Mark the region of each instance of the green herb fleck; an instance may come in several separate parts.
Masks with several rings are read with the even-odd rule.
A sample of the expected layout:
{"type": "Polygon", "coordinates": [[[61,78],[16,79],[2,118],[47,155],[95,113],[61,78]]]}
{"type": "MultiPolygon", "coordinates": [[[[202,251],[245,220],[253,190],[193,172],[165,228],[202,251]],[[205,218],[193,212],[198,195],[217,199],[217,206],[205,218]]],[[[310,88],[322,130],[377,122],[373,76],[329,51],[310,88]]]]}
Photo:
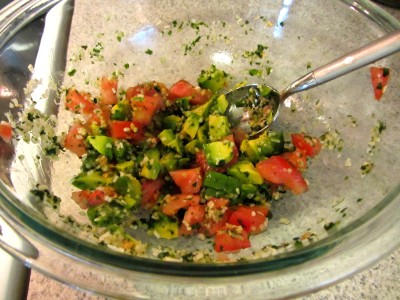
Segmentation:
{"type": "Polygon", "coordinates": [[[153,51],[151,49],[147,49],[145,52],[146,54],[151,55],[153,54],[153,51]]]}

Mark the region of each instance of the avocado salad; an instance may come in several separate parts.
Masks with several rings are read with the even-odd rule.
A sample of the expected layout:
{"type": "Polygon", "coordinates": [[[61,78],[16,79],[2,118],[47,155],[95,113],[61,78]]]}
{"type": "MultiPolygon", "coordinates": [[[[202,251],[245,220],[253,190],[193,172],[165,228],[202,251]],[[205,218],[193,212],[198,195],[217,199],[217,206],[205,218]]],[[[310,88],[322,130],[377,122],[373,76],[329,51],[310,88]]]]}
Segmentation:
{"type": "MultiPolygon", "coordinates": [[[[308,191],[308,185],[303,176],[308,160],[318,154],[321,148],[320,140],[302,133],[286,134],[270,130],[250,138],[243,133],[233,130],[226,115],[229,103],[222,92],[228,85],[228,74],[212,65],[209,69],[201,71],[196,86],[185,80],[179,80],[170,87],[156,81],[142,83],[123,90],[118,85],[118,77],[101,77],[98,96],[71,88],[65,93],[65,108],[76,116],[63,142],[63,146],[81,159],[80,173],[72,178],[73,191],[71,197],[86,213],[92,226],[122,233],[121,247],[127,249],[134,246],[134,238],[125,231],[133,226],[142,228],[149,235],[159,239],[178,239],[186,236],[194,236],[211,241],[215,252],[235,252],[251,247],[250,236],[265,231],[271,212],[270,200],[287,191],[297,195],[308,191]]],[[[270,90],[263,88],[263,97],[268,98],[270,90]]]]}

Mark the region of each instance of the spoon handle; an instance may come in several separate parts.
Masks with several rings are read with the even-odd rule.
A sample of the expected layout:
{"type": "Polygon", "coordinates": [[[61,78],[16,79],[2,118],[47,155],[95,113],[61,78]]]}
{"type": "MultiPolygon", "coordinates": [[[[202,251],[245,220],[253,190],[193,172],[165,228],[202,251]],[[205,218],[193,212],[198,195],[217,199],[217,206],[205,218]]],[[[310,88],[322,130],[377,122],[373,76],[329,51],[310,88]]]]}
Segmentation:
{"type": "Polygon", "coordinates": [[[388,56],[400,51],[400,30],[398,30],[362,47],[343,56],[323,66],[316,69],[297,80],[281,92],[281,99],[283,100],[287,97],[295,93],[306,90],[344,75],[360,68],[388,56]]]}

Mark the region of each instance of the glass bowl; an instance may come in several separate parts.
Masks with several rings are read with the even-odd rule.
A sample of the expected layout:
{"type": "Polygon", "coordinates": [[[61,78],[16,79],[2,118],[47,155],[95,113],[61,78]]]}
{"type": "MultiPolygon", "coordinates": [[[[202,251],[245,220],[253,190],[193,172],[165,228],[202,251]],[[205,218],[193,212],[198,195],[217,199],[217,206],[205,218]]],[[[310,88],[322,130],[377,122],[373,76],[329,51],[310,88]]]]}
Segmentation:
{"type": "MultiPolygon", "coordinates": [[[[44,204],[33,199],[30,190],[46,186],[57,196],[70,190],[70,180],[76,173],[71,155],[64,152],[59,160],[51,160],[42,155],[44,145],[15,139],[11,145],[0,141],[1,172],[0,179],[1,246],[28,266],[69,285],[108,296],[127,299],[192,298],[273,299],[297,296],[321,289],[366,268],[398,247],[400,241],[399,234],[400,183],[397,174],[400,159],[398,98],[400,87],[398,82],[400,60],[397,54],[373,64],[391,69],[392,78],[381,101],[375,101],[368,67],[309,91],[292,96],[287,100],[272,128],[289,132],[304,132],[322,138],[323,150],[311,163],[305,174],[310,191],[297,197],[288,193],[272,204],[273,215],[265,232],[251,237],[252,248],[232,255],[216,255],[209,261],[196,260],[189,262],[181,257],[174,257],[156,249],[148,256],[130,255],[112,247],[107,247],[96,237],[88,234],[68,217],[68,210],[58,213],[58,203],[44,204]]],[[[161,7],[157,1],[55,1],[13,1],[0,13],[0,108],[3,114],[9,111],[15,118],[33,99],[41,113],[57,115],[59,128],[67,126],[58,104],[60,96],[57,90],[70,85],[91,92],[98,77],[118,73],[123,87],[155,79],[169,85],[182,78],[194,83],[199,72],[213,64],[229,73],[233,85],[243,81],[259,83],[263,82],[280,89],[308,71],[390,32],[400,29],[400,23],[369,1],[224,1],[201,3],[181,0],[171,1],[161,7]],[[249,59],[249,54],[261,45],[266,54],[262,59],[249,59]],[[260,76],[251,76],[249,70],[264,70],[260,76]]],[[[208,241],[181,239],[168,245],[177,248],[196,247],[210,248],[208,241]]],[[[165,241],[144,237],[157,247],[165,241]]]]}

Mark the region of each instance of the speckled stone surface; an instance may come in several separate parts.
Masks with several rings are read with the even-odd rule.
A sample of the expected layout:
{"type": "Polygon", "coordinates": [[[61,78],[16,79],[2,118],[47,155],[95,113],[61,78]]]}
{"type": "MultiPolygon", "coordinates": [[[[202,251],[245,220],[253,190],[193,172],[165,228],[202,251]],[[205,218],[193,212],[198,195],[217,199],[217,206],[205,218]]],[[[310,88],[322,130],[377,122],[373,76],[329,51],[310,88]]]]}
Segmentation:
{"type": "MultiPolygon", "coordinates": [[[[328,299],[372,299],[395,300],[400,299],[400,249],[370,268],[360,273],[333,286],[310,295],[298,299],[328,299]]],[[[55,281],[36,272],[32,271],[28,296],[28,300],[65,299],[107,299],[102,297],[93,295],[87,292],[80,291],[55,281]]],[[[391,13],[400,19],[400,10],[390,9],[386,9],[391,13]]]]}

